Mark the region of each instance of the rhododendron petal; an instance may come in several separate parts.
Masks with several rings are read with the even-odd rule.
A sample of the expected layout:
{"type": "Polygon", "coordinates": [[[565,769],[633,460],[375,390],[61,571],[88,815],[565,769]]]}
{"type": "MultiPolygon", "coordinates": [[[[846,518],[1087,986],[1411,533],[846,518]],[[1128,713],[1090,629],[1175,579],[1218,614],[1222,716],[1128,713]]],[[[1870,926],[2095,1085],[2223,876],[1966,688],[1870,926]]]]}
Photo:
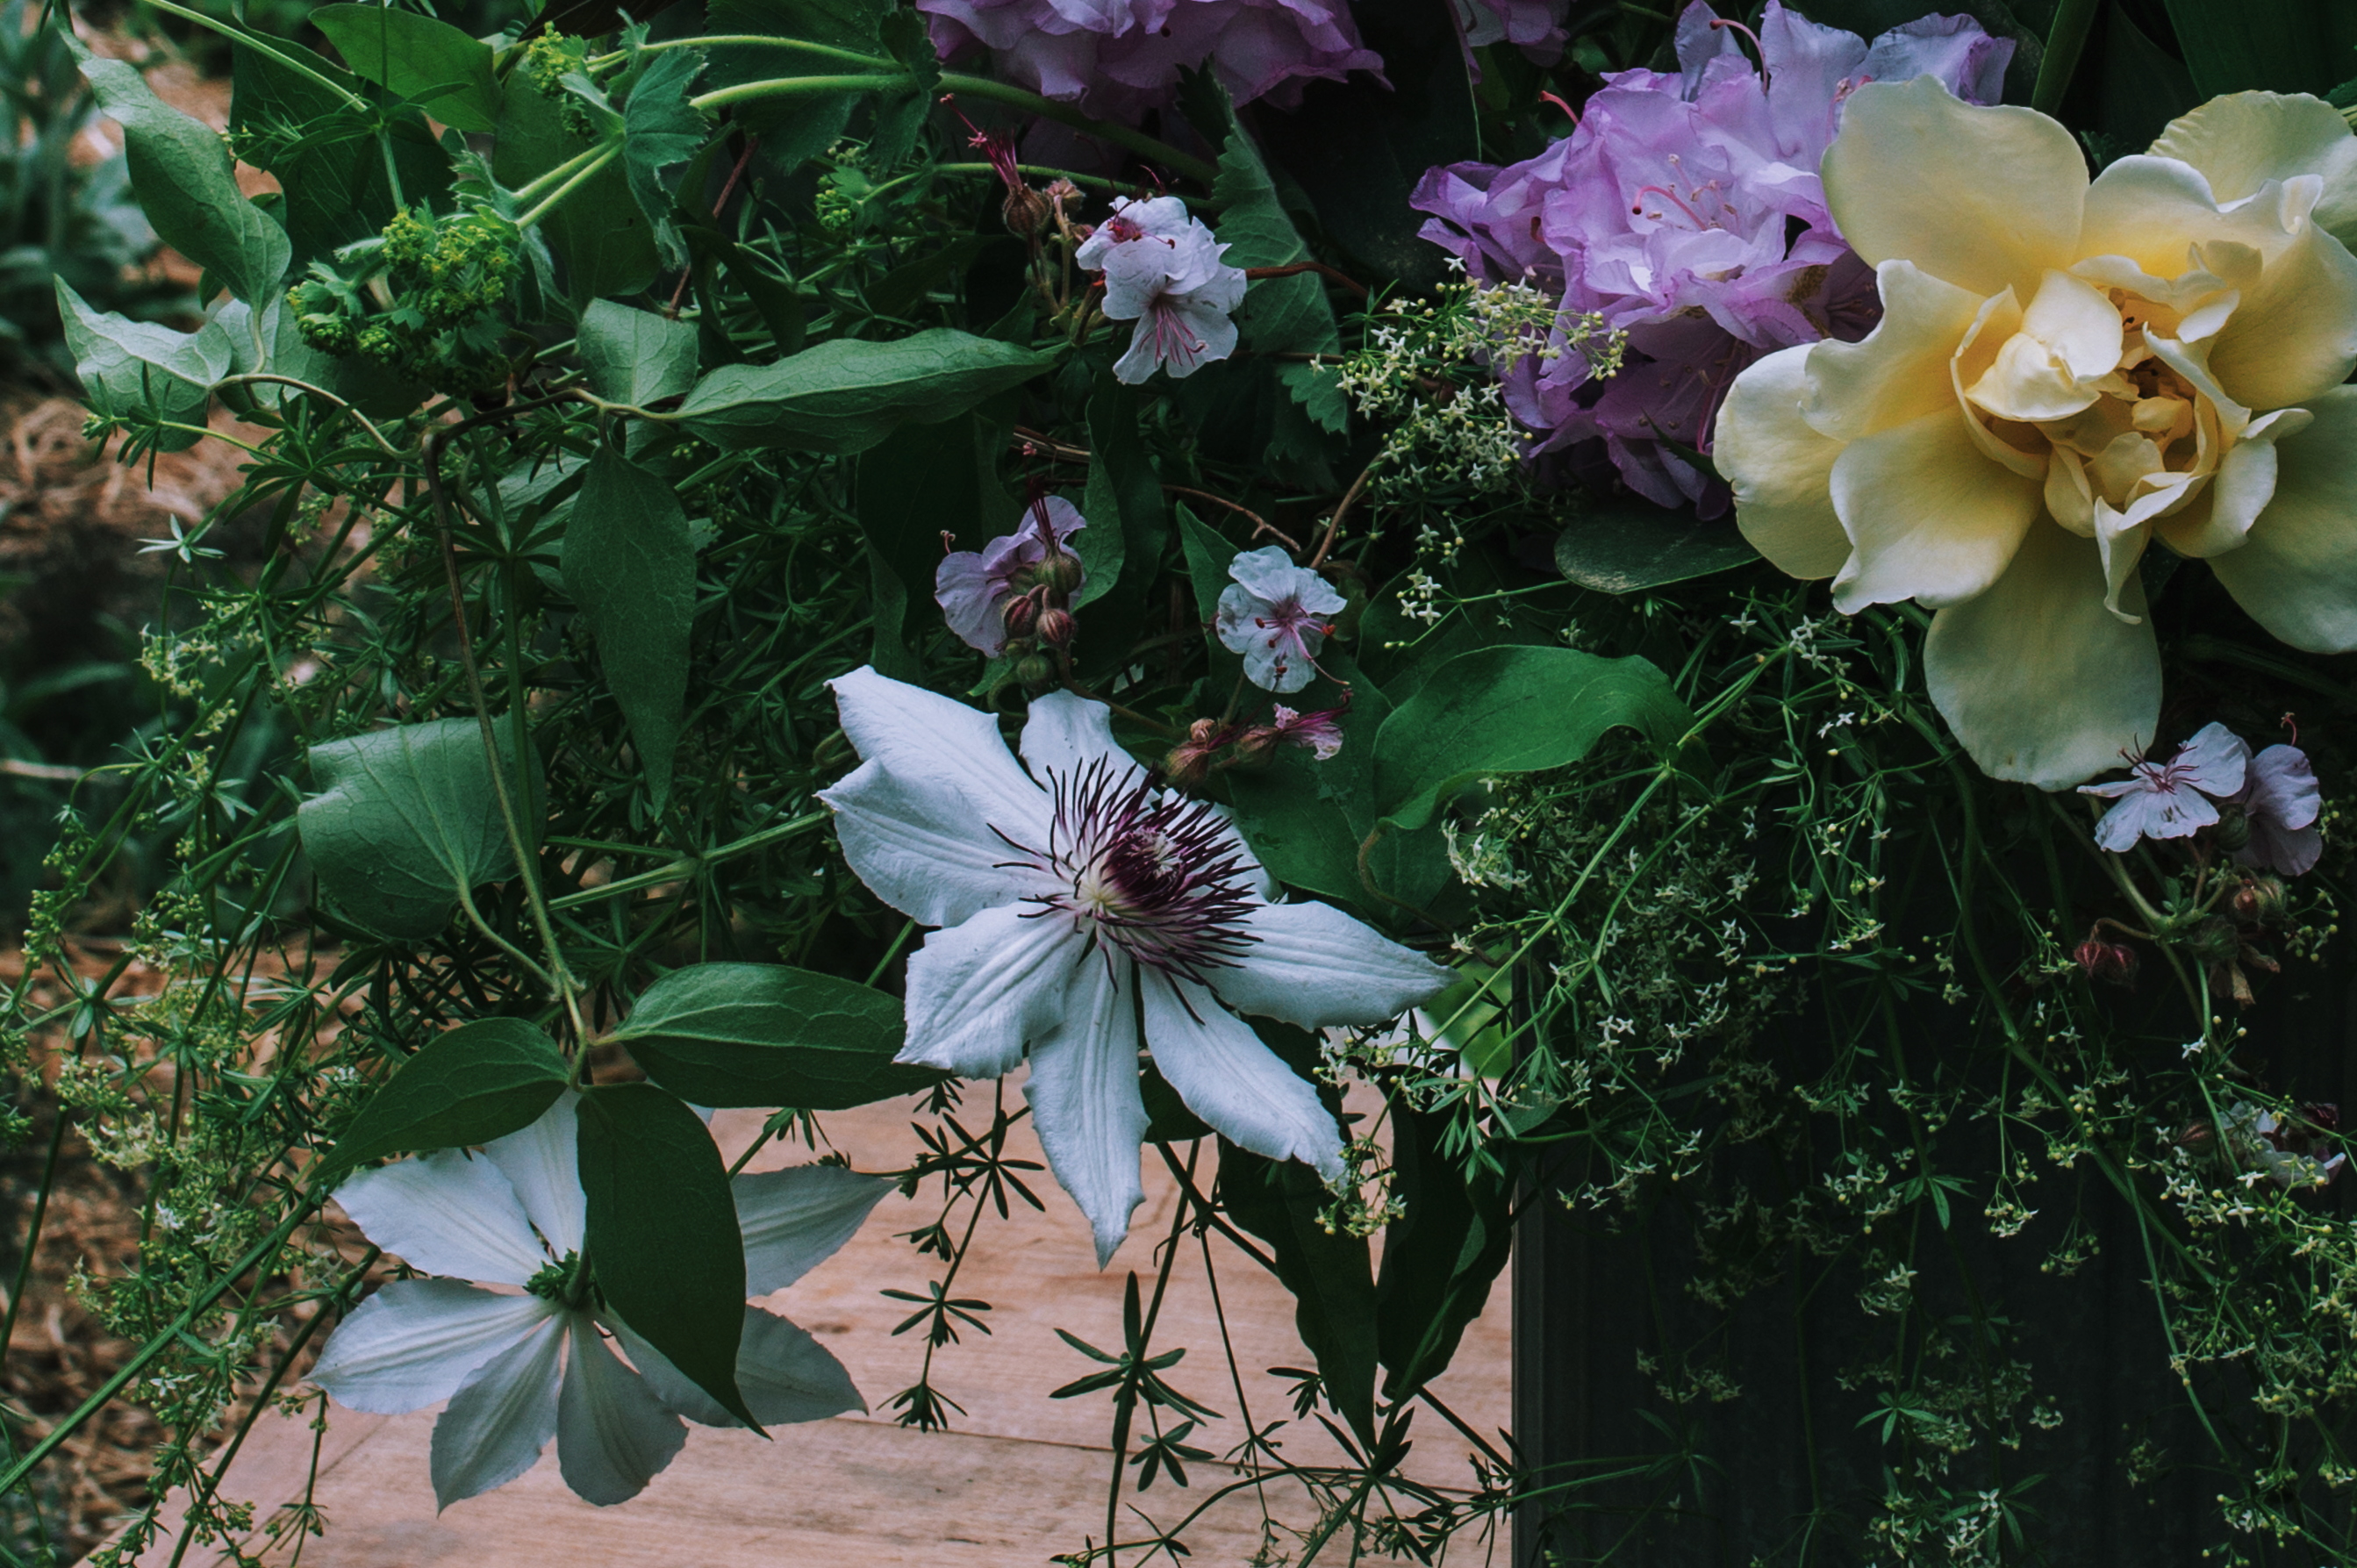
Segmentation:
{"type": "Polygon", "coordinates": [[[2053,120],[2026,109],[1966,106],[1932,77],[1904,83],[1869,83],[1854,92],[1845,106],[1842,132],[1825,155],[1823,171],[1827,207],[1852,247],[1870,263],[1904,258],[1935,276],[1983,296],[2012,286],[2027,296],[2046,270],[2072,263],[2088,182],[2083,155],[2070,133],[2053,120]]]}
{"type": "Polygon", "coordinates": [[[2357,244],[2357,140],[2338,111],[2323,101],[2307,94],[2244,91],[2217,97],[2171,122],[2149,149],[2152,154],[2182,161],[2201,171],[2221,204],[2246,199],[2266,182],[2310,173],[2321,176],[2324,190],[2313,214],[2318,222],[2346,243],[2357,244]]]}
{"type": "Polygon", "coordinates": [[[2240,548],[2211,558],[2213,571],[2244,608],[2276,638],[2309,652],[2340,652],[2357,648],[2357,388],[2343,387],[2310,401],[2307,408],[2313,421],[2307,428],[2276,442],[2276,474],[2272,498],[2240,548]]]}
{"type": "MultiPolygon", "coordinates": [[[[1991,776],[2054,789],[2075,784],[2147,745],[2157,726],[2161,682],[2158,650],[2149,627],[2126,624],[2104,608],[2101,560],[2095,544],[2042,521],[2028,532],[2005,575],[1986,593],[1935,615],[1924,649],[1926,683],[1933,701],[1976,763],[1991,776]]],[[[2123,608],[2141,618],[2146,608],[2139,585],[2131,578],[2122,593],[2123,608]]]]}
{"type": "Polygon", "coordinates": [[[1831,469],[1831,498],[1855,551],[1834,584],[1835,605],[1845,613],[1912,597],[1931,606],[1951,605],[1983,592],[2001,575],[2040,510],[2041,487],[1990,462],[1972,441],[1964,421],[1952,408],[1877,434],[1846,446],[1831,469]]]}
{"type": "Polygon", "coordinates": [[[1299,1159],[1330,1179],[1342,1170],[1342,1139],[1333,1117],[1320,1101],[1316,1088],[1280,1060],[1245,1023],[1225,1009],[1209,989],[1179,978],[1170,984],[1148,979],[1143,995],[1146,1039],[1157,1069],[1189,1109],[1238,1145],[1273,1160],[1299,1159]]]}
{"type": "Polygon", "coordinates": [[[1035,1044],[1025,1093],[1039,1139],[1054,1174],[1092,1224],[1098,1264],[1103,1267],[1126,1234],[1130,1215],[1144,1198],[1139,1163],[1147,1118],[1140,1090],[1135,966],[1093,956],[1082,968],[1052,1029],[1035,1044]]]}

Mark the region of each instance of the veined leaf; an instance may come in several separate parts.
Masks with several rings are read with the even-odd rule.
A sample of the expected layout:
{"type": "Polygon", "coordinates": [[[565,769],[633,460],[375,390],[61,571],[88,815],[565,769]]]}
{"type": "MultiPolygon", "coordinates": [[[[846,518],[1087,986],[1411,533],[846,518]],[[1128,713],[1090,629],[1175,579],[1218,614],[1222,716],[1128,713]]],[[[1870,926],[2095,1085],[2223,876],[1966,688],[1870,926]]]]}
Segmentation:
{"type": "Polygon", "coordinates": [[[566,1064],[544,1032],[517,1017],[490,1017],[461,1026],[436,1036],[402,1064],[353,1120],[322,1165],[318,1181],[385,1155],[484,1144],[533,1123],[552,1105],[567,1080],[566,1064]]]}
{"type": "Polygon", "coordinates": [[[933,423],[952,417],[992,395],[1031,379],[1054,362],[1054,356],[946,328],[931,328],[904,338],[880,342],[834,339],[766,366],[722,366],[699,381],[677,415],[690,432],[726,449],[741,450],[783,446],[826,452],[856,453],[875,446],[903,423],[933,423]]]}
{"type": "Polygon", "coordinates": [[[210,322],[194,333],[181,333],[156,324],[132,320],[115,313],[95,311],[59,277],[56,282],[65,338],[90,406],[96,412],[136,424],[151,417],[194,428],[161,432],[155,444],[163,451],[183,450],[202,438],[212,385],[232,371],[235,349],[231,338],[218,322],[210,322]]]}
{"type": "Polygon", "coordinates": [[[620,705],[658,810],[667,797],[683,718],[695,598],[695,550],[689,521],[670,486],[602,445],[592,458],[565,524],[563,556],[564,584],[589,623],[600,665],[620,705]]]}
{"type": "Polygon", "coordinates": [[[697,361],[697,330],[692,323],[670,319],[653,313],[602,299],[590,302],[581,316],[578,333],[579,352],[592,393],[606,401],[642,407],[662,399],[684,393],[694,382],[697,361]]]}
{"type": "Polygon", "coordinates": [[[444,124],[462,131],[489,132],[498,124],[502,97],[490,47],[450,24],[419,13],[377,5],[337,4],[311,10],[308,19],[329,39],[355,75],[382,85],[444,124]]]}
{"type": "Polygon", "coordinates": [[[710,962],[676,970],[647,988],[611,1038],[624,1042],[652,1079],[688,1100],[704,1105],[843,1109],[924,1089],[940,1079],[937,1072],[892,1063],[904,1037],[901,1002],[866,985],[789,966],[710,962]]]}

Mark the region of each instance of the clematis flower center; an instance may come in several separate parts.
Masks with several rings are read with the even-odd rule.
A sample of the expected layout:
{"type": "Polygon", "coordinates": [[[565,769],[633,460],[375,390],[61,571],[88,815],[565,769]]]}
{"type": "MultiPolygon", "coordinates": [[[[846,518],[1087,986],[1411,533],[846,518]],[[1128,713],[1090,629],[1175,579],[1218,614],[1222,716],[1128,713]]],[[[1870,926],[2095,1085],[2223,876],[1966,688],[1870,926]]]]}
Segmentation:
{"type": "Polygon", "coordinates": [[[524,1283],[526,1293],[550,1300],[559,1306],[573,1310],[590,1310],[597,1304],[594,1280],[579,1251],[571,1251],[560,1261],[551,1261],[524,1283]]]}
{"type": "Polygon", "coordinates": [[[1200,983],[1209,970],[1234,965],[1254,939],[1243,927],[1243,918],[1253,906],[1248,870],[1227,822],[1210,805],[1161,792],[1142,779],[1133,783],[1102,758],[1069,775],[1048,769],[1053,804],[1049,843],[1039,849],[1006,841],[1027,857],[1012,866],[1031,866],[1053,879],[1055,886],[1026,900],[1039,907],[1028,918],[1068,917],[1082,933],[1149,968],[1200,983]]]}

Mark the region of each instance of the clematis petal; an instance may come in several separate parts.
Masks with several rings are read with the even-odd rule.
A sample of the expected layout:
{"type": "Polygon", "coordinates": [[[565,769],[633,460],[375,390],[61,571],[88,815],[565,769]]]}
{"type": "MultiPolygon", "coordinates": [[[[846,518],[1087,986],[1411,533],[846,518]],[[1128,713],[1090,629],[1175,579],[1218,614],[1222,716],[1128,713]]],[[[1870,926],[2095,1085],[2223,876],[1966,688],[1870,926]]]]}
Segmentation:
{"type": "Polygon", "coordinates": [[[450,1397],[477,1368],[523,1339],[559,1310],[543,1297],[499,1295],[448,1279],[393,1281],[376,1292],[338,1326],[308,1378],[350,1409],[373,1413],[404,1413],[450,1397]]]}
{"type": "Polygon", "coordinates": [[[1094,762],[1108,762],[1117,779],[1129,785],[1143,776],[1143,771],[1113,737],[1110,709],[1103,703],[1088,700],[1066,692],[1050,692],[1032,701],[1020,742],[1023,759],[1043,783],[1050,772],[1069,779],[1094,762]]]}
{"type": "Polygon", "coordinates": [[[1876,275],[1884,315],[1871,332],[1857,343],[1827,340],[1805,349],[1807,372],[1803,411],[1810,426],[1824,436],[1846,442],[1953,406],[1948,374],[1948,362],[1983,305],[1981,297],[1926,273],[1908,260],[1883,262],[1876,275]]]}
{"type": "Polygon", "coordinates": [[[845,1245],[894,1184],[835,1165],[813,1165],[759,1173],[742,1173],[732,1178],[731,1187],[742,1237],[748,1295],[767,1295],[791,1284],[845,1245]]]}
{"type": "Polygon", "coordinates": [[[1958,604],[1985,591],[2003,574],[2041,508],[2043,482],[2024,478],[1990,460],[1973,440],[1966,418],[1951,407],[1849,444],[1836,459],[1831,474],[1831,499],[1856,551],[1834,583],[1834,605],[1846,615],[1871,605],[1913,598],[1932,607],[1958,604]]]}
{"type": "MultiPolygon", "coordinates": [[[[2317,223],[2301,217],[2289,242],[2269,257],[2263,272],[2218,333],[2207,361],[2212,373],[2234,400],[2252,408],[2275,409],[2305,403],[2344,381],[2357,366],[2357,257],[2317,223]]],[[[2253,199],[2254,207],[2266,201],[2277,188],[2269,188],[2253,199]]]]}
{"type": "Polygon", "coordinates": [[[1255,940],[1235,965],[1208,972],[1211,988],[1231,1007],[1307,1027],[1383,1024],[1437,995],[1454,978],[1451,972],[1328,904],[1308,901],[1265,906],[1249,911],[1242,922],[1255,940]]]}
{"type": "Polygon", "coordinates": [[[575,1326],[558,1402],[556,1434],[561,1475],[575,1493],[594,1505],[611,1506],[636,1497],[676,1455],[686,1440],[685,1425],[664,1403],[646,1379],[622,1363],[586,1317],[575,1326]]]}
{"type": "MultiPolygon", "coordinates": [[[[2149,627],[2126,623],[2105,609],[2104,575],[2097,546],[2058,527],[2042,525],[2030,529],[2003,576],[1979,597],[1938,611],[1925,642],[1925,675],[1932,698],[1974,760],[1991,776],[2053,789],[2071,786],[2140,750],[2157,728],[2161,686],[2158,650],[2149,627]]],[[[2131,576],[2120,595],[2123,609],[2140,618],[2147,610],[2140,586],[2131,576]]]]}
{"type": "Polygon", "coordinates": [[[1275,1160],[1299,1159],[1330,1179],[1342,1170],[1342,1139],[1334,1117],[1320,1101],[1315,1088],[1281,1061],[1238,1016],[1227,1011],[1208,988],[1177,976],[1146,978],[1143,983],[1145,1033],[1157,1068],[1190,1110],[1226,1138],[1250,1151],[1275,1160]]]}
{"type": "Polygon", "coordinates": [[[897,1061],[935,1067],[966,1078],[993,1078],[1013,1069],[1026,1046],[1055,1024],[1087,950],[1066,914],[1010,905],[985,910],[955,927],[931,933],[908,962],[905,1010],[907,1039],[897,1061]]]}
{"type": "Polygon", "coordinates": [[[586,1196],[579,1178],[577,1158],[577,1092],[567,1090],[532,1125],[486,1144],[486,1154],[506,1176],[533,1226],[558,1259],[581,1249],[586,1221],[586,1196]]]}
{"type": "Polygon", "coordinates": [[[1830,471],[1843,444],[1817,433],[1802,415],[1802,402],[1808,392],[1807,366],[1813,349],[1806,345],[1779,350],[1747,368],[1735,381],[1717,416],[1712,456],[1734,493],[1738,527],[1747,540],[1781,571],[1799,578],[1821,578],[1838,571],[1851,549],[1830,501],[1830,471]]]}
{"type": "Polygon", "coordinates": [[[1139,1085],[1134,965],[1125,961],[1111,964],[1092,954],[1076,979],[1057,1026],[1034,1045],[1026,1097],[1051,1170],[1091,1223],[1101,1269],[1125,1236],[1131,1214],[1144,1197],[1138,1161],[1147,1118],[1139,1085]]]}
{"type": "Polygon", "coordinates": [[[879,762],[869,760],[818,796],[834,812],[837,841],[855,873],[886,903],[926,925],[954,925],[988,908],[1012,901],[1030,888],[1030,879],[1006,865],[1013,852],[965,793],[934,778],[915,779],[893,773],[879,762]]]}
{"type": "MultiPolygon", "coordinates": [[[[808,1333],[787,1319],[749,1305],[745,1310],[735,1371],[739,1392],[756,1421],[765,1426],[800,1423],[866,1408],[843,1365],[808,1333]]],[[[708,1426],[739,1426],[743,1423],[618,1318],[607,1324],[651,1388],[672,1408],[693,1422],[708,1426]]]]}
{"type": "Polygon", "coordinates": [[[454,1395],[435,1425],[430,1448],[430,1471],[439,1509],[505,1484],[531,1468],[557,1430],[560,1350],[566,1336],[560,1314],[544,1319],[522,1338],[476,1369],[454,1395]]]}
{"type": "Polygon", "coordinates": [[[2314,421],[2306,429],[2274,443],[2277,467],[2273,496],[2239,548],[2211,558],[2212,570],[2246,612],[2280,640],[2310,652],[2337,652],[2357,648],[2357,386],[2330,392],[2308,403],[2314,421]]]}
{"type": "Polygon", "coordinates": [[[334,1198],[369,1240],[423,1273],[520,1286],[549,1261],[510,1182],[494,1163],[447,1148],[355,1175],[335,1189],[334,1198]]]}
{"type": "Polygon", "coordinates": [[[863,760],[878,763],[887,774],[923,790],[928,800],[944,794],[962,795],[972,802],[974,833],[985,834],[985,822],[1028,843],[1043,839],[1048,817],[1047,800],[1009,752],[990,714],[863,667],[828,683],[835,694],[844,731],[863,760]]]}
{"type": "Polygon", "coordinates": [[[1867,83],[1846,100],[1842,130],[1824,157],[1822,171],[1827,206],[1845,238],[1869,264],[1903,257],[1941,279],[1985,297],[2014,285],[2026,298],[2046,270],[2072,263],[2088,185],[2083,153],[2060,123],[2025,108],[1966,106],[1932,76],[1902,83],[1867,83]]]}
{"type": "Polygon", "coordinates": [[[2253,195],[2264,183],[2312,174],[2321,177],[2325,190],[2313,213],[2317,221],[2345,242],[2357,246],[2357,139],[2334,107],[2308,94],[2244,91],[2215,97],[2171,123],[2147,150],[2153,155],[2180,160],[2201,172],[2220,203],[2233,203],[2253,195]]]}

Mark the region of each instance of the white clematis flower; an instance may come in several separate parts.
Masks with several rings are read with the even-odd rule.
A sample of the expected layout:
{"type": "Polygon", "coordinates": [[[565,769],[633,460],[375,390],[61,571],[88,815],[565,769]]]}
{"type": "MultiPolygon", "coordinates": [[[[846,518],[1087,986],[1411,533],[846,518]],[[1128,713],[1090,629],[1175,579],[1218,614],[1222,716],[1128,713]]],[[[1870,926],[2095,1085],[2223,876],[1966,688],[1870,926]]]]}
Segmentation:
{"type": "MultiPolygon", "coordinates": [[[[565,1481],[588,1502],[609,1506],[637,1495],[684,1444],[681,1415],[708,1425],[739,1423],[612,1314],[597,1306],[579,1262],[587,1206],[576,1166],[576,1097],[568,1090],[533,1125],[489,1144],[479,1156],[446,1149],[353,1176],[333,1196],[372,1241],[429,1276],[382,1286],[338,1327],[309,1378],[350,1409],[395,1414],[448,1400],[432,1434],[431,1470],[439,1508],[500,1486],[530,1468],[554,1435],[565,1481]],[[465,1281],[521,1287],[523,1294],[496,1294],[465,1281]],[[627,1366],[607,1343],[608,1334],[630,1355],[627,1366]]],[[[841,1247],[891,1184],[834,1166],[814,1165],[736,1176],[732,1185],[745,1244],[748,1293],[778,1291],[841,1247]]],[[[747,1406],[764,1426],[821,1418],[864,1405],[839,1361],[798,1326],[748,1305],[736,1373],[747,1406]]]]}
{"type": "Polygon", "coordinates": [[[1198,1116],[1236,1144],[1272,1159],[1302,1159],[1330,1177],[1341,1170],[1341,1134],[1311,1084],[1287,1069],[1231,1008],[1310,1027],[1384,1023],[1441,991],[1449,972],[1324,903],[1273,903],[1267,878],[1218,809],[1159,790],[1113,738],[1104,704],[1054,692],[1032,703],[1017,762],[988,714],[864,668],[833,682],[844,728],[864,762],[822,797],[834,811],[838,838],[850,865],[886,903],[937,929],[909,961],[906,1046],[898,1058],[978,1079],[1011,1072],[1029,1047],[1028,1102],[1054,1174],[1092,1224],[1101,1266],[1120,1242],[1142,1194],[1138,1157],[1146,1123],[1137,1069],[1141,1033],[1162,1076],[1198,1116]]]}
{"type": "Polygon", "coordinates": [[[2357,140],[2332,107],[2315,98],[2249,91],[2212,101],[2172,124],[2147,155],[2117,159],[2091,182],[2077,142],[2060,123],[2023,108],[1968,106],[1927,77],[1857,88],[1821,170],[1828,204],[1847,242],[1876,268],[1884,318],[1863,342],[1824,342],[1770,354],[1738,376],[1717,420],[1714,460],[1733,489],[1745,536],[1794,576],[1829,576],[1841,611],[1910,599],[1935,611],[1924,654],[1928,691],[1969,753],[1991,775],[2059,789],[2143,750],[2158,726],[2161,671],[2136,569],[2149,544],[2209,561],[2223,586],[2271,633],[2318,653],[2357,649],[2357,389],[2344,386],[2357,354],[2357,140]]]}

